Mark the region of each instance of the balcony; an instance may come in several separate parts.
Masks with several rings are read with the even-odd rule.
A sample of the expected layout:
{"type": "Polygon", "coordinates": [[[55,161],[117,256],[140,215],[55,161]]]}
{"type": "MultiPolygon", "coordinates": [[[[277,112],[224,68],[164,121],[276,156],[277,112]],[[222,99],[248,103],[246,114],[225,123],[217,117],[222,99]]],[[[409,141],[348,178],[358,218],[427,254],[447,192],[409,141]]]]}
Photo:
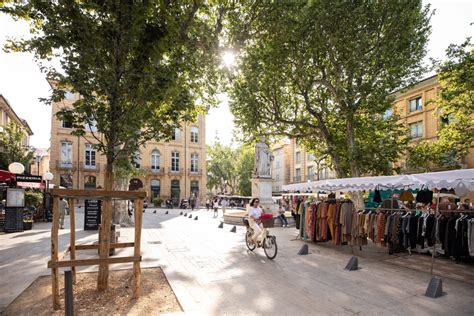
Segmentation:
{"type": "Polygon", "coordinates": [[[201,176],[203,174],[203,170],[201,169],[197,169],[191,170],[189,167],[187,170],[187,174],[191,176],[201,176]]]}
{"type": "Polygon", "coordinates": [[[100,167],[99,163],[97,163],[94,165],[87,165],[83,162],[80,162],[80,170],[83,171],[88,172],[86,171],[95,172],[100,172],[100,167]]]}
{"type": "Polygon", "coordinates": [[[59,170],[66,170],[73,171],[77,170],[77,167],[71,162],[66,162],[57,160],[56,163],[56,169],[59,170]]]}
{"type": "Polygon", "coordinates": [[[158,168],[157,168],[146,167],[142,169],[144,170],[148,173],[155,175],[164,175],[165,173],[165,168],[160,167],[158,168]]]}
{"type": "Polygon", "coordinates": [[[170,167],[168,167],[168,174],[173,175],[182,175],[184,170],[182,169],[184,168],[180,168],[176,170],[175,170],[170,167]]]}

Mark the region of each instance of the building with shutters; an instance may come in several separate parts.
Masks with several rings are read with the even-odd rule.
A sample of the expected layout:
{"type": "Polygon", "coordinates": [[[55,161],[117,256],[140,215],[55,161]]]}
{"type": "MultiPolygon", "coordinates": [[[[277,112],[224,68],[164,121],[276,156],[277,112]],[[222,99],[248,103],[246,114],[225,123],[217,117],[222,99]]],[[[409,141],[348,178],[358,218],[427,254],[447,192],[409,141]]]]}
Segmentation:
{"type": "MultiPolygon", "coordinates": [[[[142,175],[131,179],[129,187],[137,189],[146,190],[148,194],[148,201],[152,202],[154,198],[171,199],[177,205],[181,199],[187,199],[193,194],[202,202],[206,195],[206,180],[205,121],[205,116],[200,114],[196,123],[182,124],[180,128],[175,130],[173,139],[169,142],[151,141],[140,149],[139,158],[134,161],[135,167],[140,170],[142,175]]],[[[72,128],[70,123],[58,119],[55,115],[59,110],[65,107],[72,107],[73,103],[80,97],[76,94],[66,93],[65,99],[52,105],[50,160],[50,170],[54,175],[53,183],[58,186],[79,189],[95,189],[104,185],[106,158],[97,151],[94,146],[97,142],[91,133],[96,131],[96,127],[88,125],[86,129],[87,133],[84,137],[71,136],[72,128]]],[[[54,89],[54,83],[49,82],[54,89]]]]}

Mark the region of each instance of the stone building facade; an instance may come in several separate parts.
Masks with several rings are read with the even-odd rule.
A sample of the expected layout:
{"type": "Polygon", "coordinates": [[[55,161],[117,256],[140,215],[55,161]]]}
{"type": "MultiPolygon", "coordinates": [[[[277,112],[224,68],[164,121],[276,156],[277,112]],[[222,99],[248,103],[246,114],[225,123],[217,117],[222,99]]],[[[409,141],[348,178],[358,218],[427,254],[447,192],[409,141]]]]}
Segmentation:
{"type": "Polygon", "coordinates": [[[24,130],[24,134],[23,145],[28,148],[30,144],[30,138],[33,134],[31,129],[26,120],[22,119],[17,115],[8,101],[1,93],[0,96],[0,132],[2,132],[4,127],[12,122],[24,130]]]}
{"type": "Polygon", "coordinates": [[[304,147],[298,144],[297,139],[290,139],[290,182],[294,183],[321,180],[337,178],[335,172],[327,166],[324,158],[318,157],[306,151],[304,147]]]}
{"type": "Polygon", "coordinates": [[[271,147],[273,159],[271,168],[271,172],[273,181],[272,186],[272,192],[277,193],[282,191],[283,185],[290,183],[290,140],[283,140],[276,144],[271,147]]]}
{"type": "MultiPolygon", "coordinates": [[[[175,130],[173,140],[169,142],[151,141],[140,149],[140,158],[134,162],[141,175],[130,180],[130,184],[148,192],[148,199],[151,203],[155,198],[172,199],[176,205],[182,199],[187,199],[193,194],[202,202],[206,197],[206,179],[205,122],[205,115],[199,115],[197,122],[189,124],[181,124],[181,128],[175,130]]],[[[79,189],[93,189],[104,186],[106,160],[105,156],[100,154],[93,146],[98,142],[91,133],[96,130],[94,126],[87,126],[88,131],[84,137],[71,136],[72,129],[68,122],[60,121],[55,115],[59,110],[65,107],[71,107],[79,95],[70,93],[66,93],[65,99],[52,105],[50,161],[50,170],[54,175],[53,183],[58,186],[79,189]]]]}
{"type": "MultiPolygon", "coordinates": [[[[436,115],[436,104],[432,101],[437,95],[441,88],[435,76],[433,76],[420,81],[409,89],[404,89],[395,93],[395,98],[393,110],[401,116],[401,122],[408,127],[410,132],[411,142],[417,142],[422,140],[433,141],[437,139],[438,132],[443,123],[436,115]]],[[[471,148],[468,155],[459,164],[464,168],[474,168],[474,148],[471,148]]],[[[412,171],[415,172],[418,170],[407,170],[408,172],[412,171]]],[[[405,164],[402,160],[401,165],[405,164]]]]}
{"type": "Polygon", "coordinates": [[[30,171],[31,175],[38,175],[42,176],[47,172],[49,171],[50,160],[49,151],[50,150],[44,149],[36,149],[33,158],[31,162],[30,171]]]}

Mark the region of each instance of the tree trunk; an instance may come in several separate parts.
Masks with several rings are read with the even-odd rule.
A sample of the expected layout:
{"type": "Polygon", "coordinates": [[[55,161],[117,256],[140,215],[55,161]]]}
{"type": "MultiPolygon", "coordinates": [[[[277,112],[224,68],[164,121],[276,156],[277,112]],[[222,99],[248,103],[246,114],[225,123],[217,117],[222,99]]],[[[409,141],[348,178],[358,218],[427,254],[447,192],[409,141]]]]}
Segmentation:
{"type": "MultiPolygon", "coordinates": [[[[358,163],[358,159],[357,161],[355,153],[356,149],[354,128],[353,123],[354,117],[352,112],[349,112],[347,117],[346,130],[347,143],[349,155],[349,162],[351,177],[360,177],[361,175],[360,169],[358,163]]],[[[365,209],[365,206],[363,198],[362,193],[357,191],[357,192],[350,192],[351,199],[354,203],[355,207],[357,210],[361,209],[365,209]]]]}
{"type": "MultiPolygon", "coordinates": [[[[103,204],[101,220],[101,228],[99,236],[99,253],[101,259],[105,259],[109,257],[110,233],[111,226],[112,208],[112,203],[110,198],[103,199],[103,204]]],[[[106,174],[105,172],[104,189],[107,191],[111,191],[113,188],[113,161],[114,155],[113,151],[108,150],[106,155],[107,157],[106,174]]],[[[109,268],[107,262],[99,265],[97,288],[100,292],[106,290],[108,286],[108,282],[109,268]]]]}
{"type": "MultiPolygon", "coordinates": [[[[112,214],[113,218],[113,223],[122,226],[127,227],[133,225],[128,213],[128,202],[130,201],[124,200],[118,200],[113,202],[113,210],[112,214]]],[[[115,190],[120,191],[128,191],[128,184],[130,180],[128,177],[122,177],[120,178],[116,178],[114,182],[114,186],[115,190]]]]}

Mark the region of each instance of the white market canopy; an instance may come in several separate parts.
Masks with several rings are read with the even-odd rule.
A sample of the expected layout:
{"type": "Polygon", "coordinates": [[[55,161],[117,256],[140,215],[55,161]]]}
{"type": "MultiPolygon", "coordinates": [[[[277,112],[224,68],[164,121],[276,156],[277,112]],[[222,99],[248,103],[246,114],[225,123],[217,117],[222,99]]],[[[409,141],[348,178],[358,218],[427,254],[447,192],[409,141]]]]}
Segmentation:
{"type": "Polygon", "coordinates": [[[334,179],[284,185],[282,190],[293,191],[305,191],[310,190],[333,191],[344,191],[342,192],[382,189],[402,189],[427,187],[430,189],[455,188],[460,185],[464,185],[469,191],[474,191],[474,169],[462,169],[456,170],[406,175],[365,177],[334,179]]]}

